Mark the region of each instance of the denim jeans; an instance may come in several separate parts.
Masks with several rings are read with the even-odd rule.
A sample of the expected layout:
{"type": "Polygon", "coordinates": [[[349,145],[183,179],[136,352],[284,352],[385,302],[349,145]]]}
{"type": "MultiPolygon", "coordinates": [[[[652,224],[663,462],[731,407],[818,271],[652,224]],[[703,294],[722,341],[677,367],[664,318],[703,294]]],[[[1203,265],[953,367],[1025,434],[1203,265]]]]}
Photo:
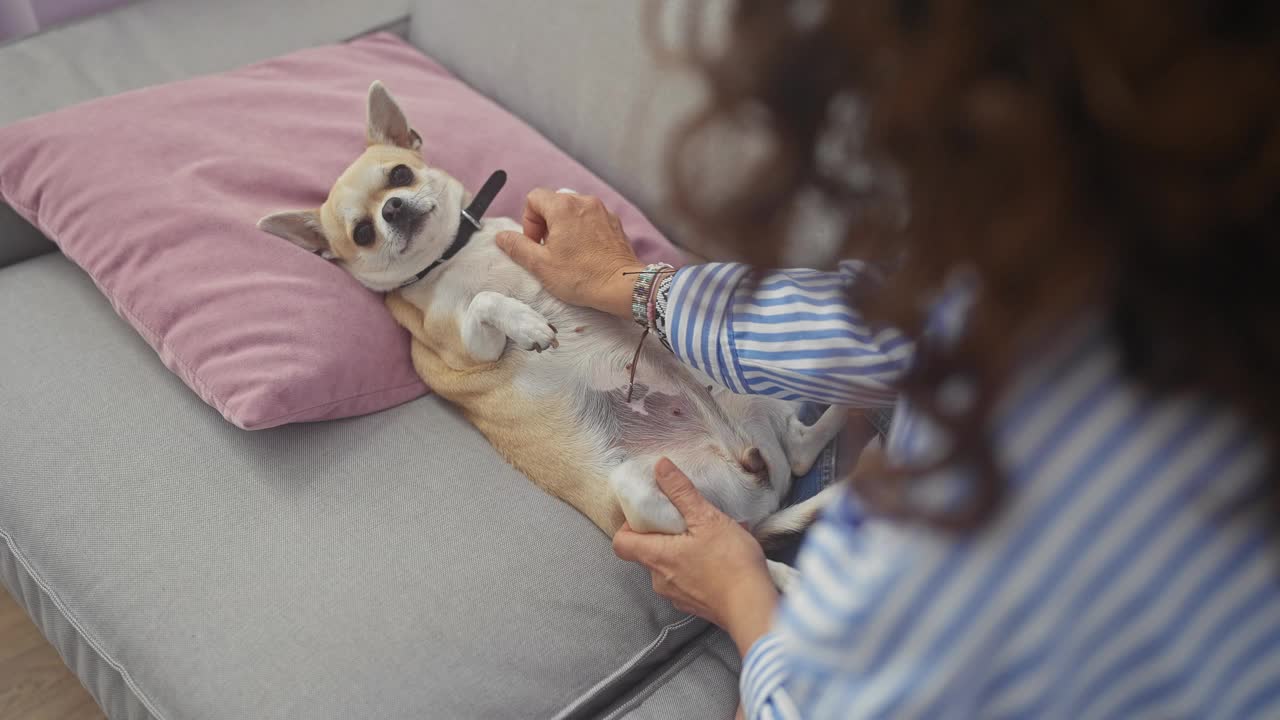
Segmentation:
{"type": "MultiPolygon", "coordinates": [[[[807,500],[835,481],[838,458],[838,441],[833,440],[821,453],[808,472],[793,479],[792,487],[781,505],[787,507],[807,500]]],[[[893,413],[892,409],[877,409],[864,412],[864,418],[874,426],[883,439],[887,435],[893,413]]],[[[803,538],[803,534],[794,540],[786,542],[779,550],[770,553],[772,558],[789,564],[793,563],[803,538]]],[[[816,403],[808,403],[801,410],[800,419],[807,424],[812,424],[827,407],[816,403]]]]}

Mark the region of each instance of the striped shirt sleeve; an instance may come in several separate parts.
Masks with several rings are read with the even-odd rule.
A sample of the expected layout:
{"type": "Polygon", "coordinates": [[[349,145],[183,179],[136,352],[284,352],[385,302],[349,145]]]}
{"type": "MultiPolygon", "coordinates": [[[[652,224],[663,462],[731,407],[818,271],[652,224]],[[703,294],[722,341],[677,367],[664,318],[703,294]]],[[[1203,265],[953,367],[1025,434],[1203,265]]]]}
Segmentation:
{"type": "Polygon", "coordinates": [[[735,263],[714,263],[684,267],[675,274],[669,289],[665,322],[666,338],[672,350],[684,362],[704,372],[735,392],[766,395],[786,399],[871,407],[892,406],[895,396],[893,385],[910,360],[914,345],[896,330],[873,330],[848,303],[848,291],[858,283],[878,282],[875,271],[862,262],[845,261],[837,273],[806,270],[776,270],[751,277],[750,267],[735,263]]]}
{"type": "Polygon", "coordinates": [[[768,633],[755,642],[743,660],[740,693],[745,716],[752,719],[787,720],[801,720],[799,710],[783,687],[784,682],[787,678],[784,650],[780,639],[776,634],[768,633]]]}
{"type": "MultiPolygon", "coordinates": [[[[1264,442],[1216,399],[1190,394],[1159,396],[1127,378],[1121,354],[1100,319],[1081,328],[1064,328],[1030,365],[1012,378],[990,428],[1011,495],[983,533],[960,537],[891,522],[862,512],[847,485],[808,532],[797,562],[798,580],[782,598],[770,633],[748,652],[739,685],[748,719],[782,717],[794,706],[808,719],[928,717],[1132,718],[1137,717],[1280,718],[1280,586],[1275,561],[1274,490],[1274,467],[1264,442]]],[[[920,464],[950,443],[942,428],[906,408],[887,451],[896,462],[920,464]]],[[[948,465],[916,479],[926,488],[972,485],[971,468],[948,465]]]]}

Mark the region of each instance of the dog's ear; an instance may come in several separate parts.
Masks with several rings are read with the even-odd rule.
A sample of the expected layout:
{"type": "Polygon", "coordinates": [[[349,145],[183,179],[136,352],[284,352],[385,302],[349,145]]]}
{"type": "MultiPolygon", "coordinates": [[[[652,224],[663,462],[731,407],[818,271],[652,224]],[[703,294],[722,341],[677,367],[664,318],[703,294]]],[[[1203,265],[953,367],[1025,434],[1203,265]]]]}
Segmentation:
{"type": "Polygon", "coordinates": [[[326,259],[331,259],[335,257],[322,227],[319,212],[314,209],[304,211],[288,211],[276,213],[263,217],[257,224],[259,229],[285,239],[326,259]]]}
{"type": "Polygon", "coordinates": [[[396,101],[380,81],[374,81],[369,89],[368,96],[367,123],[367,140],[370,145],[391,145],[411,150],[420,150],[422,143],[420,135],[410,127],[406,116],[396,101]]]}

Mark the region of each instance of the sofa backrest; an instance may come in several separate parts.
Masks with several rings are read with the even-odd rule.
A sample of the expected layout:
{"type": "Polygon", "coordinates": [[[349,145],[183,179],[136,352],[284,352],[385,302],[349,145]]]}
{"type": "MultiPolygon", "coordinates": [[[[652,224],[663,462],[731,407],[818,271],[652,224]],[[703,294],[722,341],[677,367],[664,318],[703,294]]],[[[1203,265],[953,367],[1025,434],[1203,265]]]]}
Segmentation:
{"type": "MultiPolygon", "coordinates": [[[[640,206],[673,240],[694,251],[700,250],[698,240],[681,232],[668,208],[665,164],[667,141],[671,132],[701,104],[700,85],[691,72],[660,61],[644,30],[649,14],[663,9],[655,0],[532,0],[524,3],[507,0],[415,0],[410,17],[409,39],[475,88],[517,114],[640,206]]],[[[688,3],[677,3],[665,10],[681,12],[688,3]]]]}

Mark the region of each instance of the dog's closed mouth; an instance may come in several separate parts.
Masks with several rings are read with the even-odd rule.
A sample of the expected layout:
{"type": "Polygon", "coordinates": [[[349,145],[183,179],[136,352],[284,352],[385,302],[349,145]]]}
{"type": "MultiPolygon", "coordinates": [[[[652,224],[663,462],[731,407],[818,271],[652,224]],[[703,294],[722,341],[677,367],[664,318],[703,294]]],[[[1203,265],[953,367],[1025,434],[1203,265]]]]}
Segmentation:
{"type": "Polygon", "coordinates": [[[415,240],[434,208],[427,208],[413,219],[406,230],[405,236],[406,240],[401,251],[402,254],[408,251],[413,245],[415,240]]]}

